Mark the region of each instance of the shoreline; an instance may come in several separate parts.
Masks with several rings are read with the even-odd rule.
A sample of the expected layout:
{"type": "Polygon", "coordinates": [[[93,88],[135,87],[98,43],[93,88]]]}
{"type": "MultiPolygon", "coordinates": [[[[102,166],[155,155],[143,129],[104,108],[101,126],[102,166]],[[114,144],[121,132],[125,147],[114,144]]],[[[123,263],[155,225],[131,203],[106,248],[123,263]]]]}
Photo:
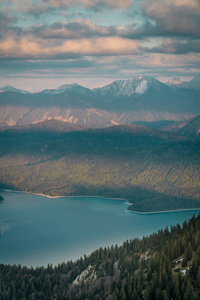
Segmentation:
{"type": "Polygon", "coordinates": [[[150,212],[146,212],[132,211],[127,209],[130,213],[141,214],[145,214],[143,215],[148,214],[155,214],[170,213],[176,212],[187,211],[200,210],[200,208],[187,208],[185,209],[180,209],[172,210],[160,211],[150,212]]]}
{"type": "MultiPolygon", "coordinates": [[[[79,198],[79,197],[84,198],[97,198],[106,199],[115,200],[126,201],[124,202],[128,205],[132,205],[133,204],[127,201],[129,200],[122,198],[111,198],[100,196],[89,196],[85,195],[73,196],[52,196],[41,193],[34,193],[30,192],[13,190],[5,189],[0,189],[1,190],[6,192],[23,193],[29,194],[37,196],[41,196],[54,199],[57,198],[64,198],[62,197],[70,198],[74,197],[79,198]]],[[[129,210],[127,207],[127,211],[131,213],[139,214],[143,215],[148,214],[156,214],[169,213],[185,211],[200,210],[200,208],[192,208],[180,209],[161,211],[145,212],[135,211],[129,210]]]]}
{"type": "Polygon", "coordinates": [[[23,193],[30,194],[38,196],[43,196],[49,198],[64,198],[62,197],[69,198],[79,198],[77,197],[86,198],[95,198],[110,199],[124,201],[126,201],[127,204],[130,205],[127,201],[127,199],[121,198],[112,198],[100,196],[94,195],[82,195],[63,196],[64,195],[60,196],[52,196],[41,193],[37,193],[22,191],[13,190],[5,189],[0,189],[1,190],[7,192],[23,193]]]}

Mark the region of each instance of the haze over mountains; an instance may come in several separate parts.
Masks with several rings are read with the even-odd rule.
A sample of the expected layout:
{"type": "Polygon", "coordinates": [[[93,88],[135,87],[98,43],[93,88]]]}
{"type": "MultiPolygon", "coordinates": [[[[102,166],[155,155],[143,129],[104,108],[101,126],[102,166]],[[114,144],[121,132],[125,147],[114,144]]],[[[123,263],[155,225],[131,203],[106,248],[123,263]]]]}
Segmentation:
{"type": "Polygon", "coordinates": [[[25,125],[37,123],[47,120],[54,119],[95,128],[106,127],[111,125],[124,124],[128,124],[137,121],[153,121],[168,120],[181,121],[191,118],[200,114],[200,79],[197,77],[186,83],[174,82],[169,85],[163,83],[151,77],[146,76],[128,80],[122,80],[116,81],[104,87],[98,88],[91,90],[75,83],[63,85],[56,89],[52,89],[44,90],[39,93],[30,93],[10,87],[0,88],[0,126],[11,125],[25,125]]]}

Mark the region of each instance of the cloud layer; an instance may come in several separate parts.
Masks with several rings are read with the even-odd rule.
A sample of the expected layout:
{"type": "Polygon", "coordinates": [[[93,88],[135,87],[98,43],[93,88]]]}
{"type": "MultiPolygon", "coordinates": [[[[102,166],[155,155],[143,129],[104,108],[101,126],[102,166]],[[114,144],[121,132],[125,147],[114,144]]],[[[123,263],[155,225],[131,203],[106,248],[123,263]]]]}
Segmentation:
{"type": "Polygon", "coordinates": [[[44,76],[48,76],[49,66],[56,76],[64,76],[64,69],[75,75],[78,69],[81,75],[94,77],[95,71],[97,76],[114,77],[126,77],[141,73],[155,74],[155,76],[170,75],[174,72],[175,75],[194,75],[199,72],[200,58],[200,0],[194,0],[168,0],[162,1],[156,0],[136,1],[128,0],[119,1],[109,0],[48,0],[26,1],[11,0],[5,1],[0,0],[0,62],[2,67],[1,71],[8,79],[17,76],[44,76]],[[21,60],[21,66],[16,62],[21,60]],[[60,65],[58,61],[64,62],[60,65]]]}

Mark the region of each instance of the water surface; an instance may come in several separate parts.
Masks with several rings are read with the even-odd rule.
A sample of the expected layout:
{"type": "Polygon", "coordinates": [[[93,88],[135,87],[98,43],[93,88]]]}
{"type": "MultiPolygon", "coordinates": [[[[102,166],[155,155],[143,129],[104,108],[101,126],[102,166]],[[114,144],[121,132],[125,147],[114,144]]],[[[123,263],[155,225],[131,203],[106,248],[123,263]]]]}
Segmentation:
{"type": "Polygon", "coordinates": [[[0,191],[5,200],[0,206],[0,227],[2,234],[0,237],[0,263],[30,265],[34,266],[45,265],[49,263],[55,264],[72,259],[74,260],[85,254],[89,254],[94,250],[100,247],[108,246],[114,244],[122,244],[124,240],[148,235],[162,228],[169,227],[178,223],[181,224],[195,213],[198,214],[198,210],[176,212],[157,214],[146,214],[142,215],[133,213],[127,211],[127,205],[124,200],[106,199],[98,197],[70,197],[52,198],[24,193],[16,192],[0,191]]]}

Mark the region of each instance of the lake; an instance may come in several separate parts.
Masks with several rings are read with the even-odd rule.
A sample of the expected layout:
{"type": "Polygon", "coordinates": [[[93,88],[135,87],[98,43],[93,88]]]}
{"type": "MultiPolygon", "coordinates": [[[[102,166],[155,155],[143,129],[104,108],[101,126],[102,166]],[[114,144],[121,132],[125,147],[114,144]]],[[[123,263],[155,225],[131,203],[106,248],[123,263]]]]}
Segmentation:
{"type": "Polygon", "coordinates": [[[53,198],[25,193],[1,190],[0,193],[4,198],[5,202],[0,204],[0,228],[2,232],[0,236],[0,263],[11,264],[20,264],[28,266],[33,266],[46,265],[51,262],[54,265],[71,259],[74,260],[85,254],[89,254],[96,249],[114,244],[122,244],[125,240],[148,235],[162,228],[169,227],[178,223],[181,224],[194,214],[199,214],[197,210],[150,214],[139,214],[128,212],[127,209],[128,206],[125,200],[106,199],[98,197],[69,197],[53,198]]]}

